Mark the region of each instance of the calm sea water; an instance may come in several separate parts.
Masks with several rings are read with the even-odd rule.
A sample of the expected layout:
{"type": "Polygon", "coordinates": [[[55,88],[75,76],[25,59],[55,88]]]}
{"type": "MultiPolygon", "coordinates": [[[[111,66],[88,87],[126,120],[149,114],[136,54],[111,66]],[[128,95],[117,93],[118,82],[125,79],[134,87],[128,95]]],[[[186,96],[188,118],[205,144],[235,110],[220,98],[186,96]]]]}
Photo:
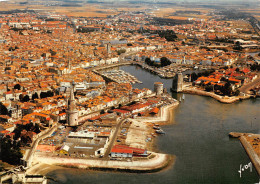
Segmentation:
{"type": "MultiPolygon", "coordinates": [[[[170,184],[174,183],[183,184],[242,184],[252,184],[260,181],[254,167],[252,172],[245,170],[240,178],[238,171],[240,168],[240,164],[244,165],[249,163],[250,161],[240,142],[236,139],[227,137],[230,131],[260,133],[260,99],[252,99],[232,104],[223,104],[218,102],[212,98],[185,94],[185,99],[174,111],[174,124],[169,125],[162,127],[166,135],[157,137],[157,147],[161,152],[169,154],[176,155],[176,161],[174,165],[168,169],[157,173],[145,174],[110,172],[92,171],[75,169],[65,170],[59,170],[49,173],[47,177],[55,178],[58,182],[50,181],[50,183],[56,183],[77,184],[81,183],[102,184],[119,184],[123,183],[146,184],[155,184],[159,183],[164,184],[170,184]]],[[[125,66],[119,68],[136,76],[144,84],[135,84],[134,87],[148,88],[153,89],[153,83],[157,81],[163,82],[168,90],[170,90],[172,79],[161,79],[157,76],[152,74],[147,71],[135,66],[125,66]]],[[[173,96],[178,99],[183,95],[174,93],[173,96]]]]}

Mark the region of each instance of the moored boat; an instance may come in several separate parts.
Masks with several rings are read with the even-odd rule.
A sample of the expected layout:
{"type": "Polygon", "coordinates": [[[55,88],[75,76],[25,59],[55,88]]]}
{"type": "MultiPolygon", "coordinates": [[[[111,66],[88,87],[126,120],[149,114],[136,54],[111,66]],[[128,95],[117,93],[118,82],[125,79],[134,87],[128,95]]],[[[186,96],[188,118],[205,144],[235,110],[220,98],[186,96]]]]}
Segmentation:
{"type": "Polygon", "coordinates": [[[165,132],[161,129],[157,130],[156,129],[156,133],[161,134],[165,134],[165,132]]]}
{"type": "Polygon", "coordinates": [[[158,126],[153,126],[153,129],[158,130],[162,129],[158,126]]]}

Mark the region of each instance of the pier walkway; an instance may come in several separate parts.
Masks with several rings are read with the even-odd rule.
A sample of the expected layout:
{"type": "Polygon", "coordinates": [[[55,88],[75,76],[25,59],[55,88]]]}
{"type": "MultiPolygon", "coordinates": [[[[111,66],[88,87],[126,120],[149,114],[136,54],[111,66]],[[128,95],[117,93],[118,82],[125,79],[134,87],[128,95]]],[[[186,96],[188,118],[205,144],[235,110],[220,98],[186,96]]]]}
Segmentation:
{"type": "Polygon", "coordinates": [[[122,125],[122,123],[126,120],[124,119],[121,120],[117,123],[115,131],[112,138],[109,142],[109,144],[106,151],[104,155],[104,158],[108,158],[112,148],[118,135],[118,133],[122,125]]]}
{"type": "Polygon", "coordinates": [[[256,152],[255,152],[253,148],[246,139],[245,136],[241,136],[240,139],[241,142],[248,155],[255,167],[257,171],[259,176],[260,176],[260,159],[256,152]]]}
{"type": "Polygon", "coordinates": [[[259,176],[260,176],[260,158],[252,146],[249,142],[246,137],[251,137],[253,136],[257,138],[260,138],[260,136],[259,134],[245,133],[234,132],[230,132],[229,135],[231,137],[235,138],[239,138],[240,141],[244,148],[250,159],[254,165],[259,176]]]}
{"type": "Polygon", "coordinates": [[[75,167],[85,169],[94,169],[103,170],[101,169],[108,170],[106,169],[115,170],[120,170],[136,172],[151,172],[160,170],[167,166],[170,162],[174,161],[173,156],[170,156],[166,154],[156,153],[152,152],[149,158],[145,159],[138,160],[132,161],[123,161],[96,159],[89,159],[69,158],[53,157],[41,156],[37,156],[36,160],[34,161],[41,163],[47,163],[52,165],[56,165],[68,167],[75,167]]]}

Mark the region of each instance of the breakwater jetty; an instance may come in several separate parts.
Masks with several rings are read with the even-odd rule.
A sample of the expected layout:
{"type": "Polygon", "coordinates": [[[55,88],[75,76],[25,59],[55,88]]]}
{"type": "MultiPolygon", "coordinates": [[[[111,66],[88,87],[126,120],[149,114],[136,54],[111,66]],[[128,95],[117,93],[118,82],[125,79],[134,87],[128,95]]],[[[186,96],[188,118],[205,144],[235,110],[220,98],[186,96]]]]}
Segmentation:
{"type": "Polygon", "coordinates": [[[247,140],[245,136],[241,136],[239,139],[247,153],[250,159],[255,167],[255,169],[257,170],[259,177],[260,175],[260,159],[256,152],[254,150],[252,146],[247,140]]]}
{"type": "Polygon", "coordinates": [[[116,170],[128,172],[155,172],[160,170],[166,167],[175,161],[175,157],[166,154],[156,153],[152,152],[148,157],[149,158],[130,161],[120,161],[110,160],[90,159],[68,158],[56,157],[38,156],[36,160],[34,161],[41,163],[47,163],[52,165],[56,165],[60,166],[78,168],[84,169],[105,170],[116,170]]]}
{"type": "Polygon", "coordinates": [[[245,150],[253,164],[259,176],[260,176],[260,159],[259,152],[257,152],[257,148],[254,149],[254,146],[258,146],[259,148],[260,139],[260,135],[258,134],[244,133],[234,132],[230,132],[229,135],[230,137],[239,138],[240,141],[245,150]]]}
{"type": "Polygon", "coordinates": [[[231,104],[229,103],[234,103],[234,102],[246,99],[249,99],[250,97],[249,95],[245,96],[232,96],[234,97],[222,96],[218,95],[212,92],[207,92],[200,89],[198,89],[194,87],[184,87],[182,92],[185,93],[197,95],[206,96],[211,97],[222,103],[231,104]]]}

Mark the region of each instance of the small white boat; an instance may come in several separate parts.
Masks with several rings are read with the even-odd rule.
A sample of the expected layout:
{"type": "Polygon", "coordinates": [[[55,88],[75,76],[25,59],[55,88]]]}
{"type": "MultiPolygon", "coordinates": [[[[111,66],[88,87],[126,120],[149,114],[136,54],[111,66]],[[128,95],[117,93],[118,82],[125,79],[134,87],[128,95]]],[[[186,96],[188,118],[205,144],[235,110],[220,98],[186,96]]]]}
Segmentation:
{"type": "Polygon", "coordinates": [[[153,126],[153,129],[158,130],[162,129],[158,126],[153,126]]]}
{"type": "Polygon", "coordinates": [[[165,134],[165,132],[161,129],[154,131],[158,134],[165,134]]]}

